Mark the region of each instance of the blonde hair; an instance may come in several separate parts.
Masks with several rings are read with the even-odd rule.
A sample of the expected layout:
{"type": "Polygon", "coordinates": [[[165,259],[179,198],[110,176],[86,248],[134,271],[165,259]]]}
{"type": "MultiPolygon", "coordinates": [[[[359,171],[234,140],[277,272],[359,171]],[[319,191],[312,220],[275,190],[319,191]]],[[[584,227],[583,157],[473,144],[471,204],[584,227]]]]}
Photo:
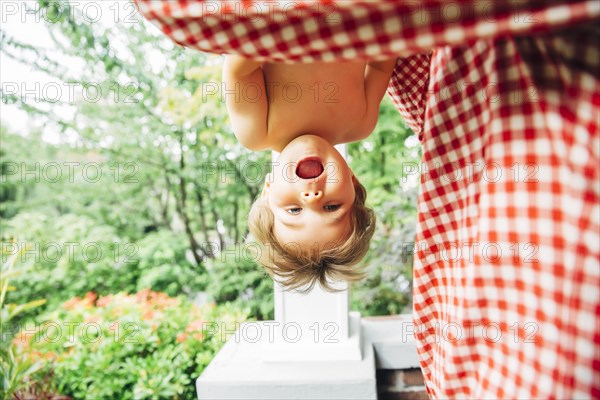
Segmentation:
{"type": "Polygon", "coordinates": [[[347,239],[333,248],[319,251],[301,251],[296,247],[283,244],[278,241],[274,234],[274,215],[267,202],[267,198],[261,195],[253,204],[250,211],[248,223],[250,232],[260,246],[257,258],[272,278],[289,290],[295,289],[304,292],[311,290],[317,281],[326,291],[337,291],[329,285],[328,280],[336,281],[341,280],[352,282],[365,278],[365,272],[360,268],[355,267],[365,256],[375,229],[375,216],[373,210],[365,206],[367,193],[363,185],[355,179],[355,199],[351,211],[351,231],[347,239]]]}

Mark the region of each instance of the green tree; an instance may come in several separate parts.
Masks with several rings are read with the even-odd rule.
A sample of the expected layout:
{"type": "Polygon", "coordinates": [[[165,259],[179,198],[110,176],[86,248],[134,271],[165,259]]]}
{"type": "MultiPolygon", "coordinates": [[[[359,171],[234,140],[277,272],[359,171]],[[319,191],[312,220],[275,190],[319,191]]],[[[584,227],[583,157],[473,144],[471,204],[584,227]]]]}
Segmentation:
{"type": "MultiPolygon", "coordinates": [[[[219,57],[178,47],[142,22],[117,24],[109,28],[87,22],[72,2],[39,2],[46,14],[60,5],[59,17],[46,24],[55,49],[43,49],[21,43],[2,31],[2,52],[52,76],[59,83],[77,88],[75,101],[40,104],[20,96],[3,93],[3,101],[17,104],[36,118],[45,120],[65,137],[75,137],[70,150],[80,156],[82,168],[93,159],[103,174],[101,180],[76,193],[85,199],[60,203],[60,213],[90,214],[117,229],[118,233],[135,240],[152,230],[165,229],[184,233],[194,262],[200,268],[222,248],[243,240],[247,231],[244,217],[262,182],[267,154],[251,154],[237,144],[227,124],[225,107],[219,92],[208,97],[207,91],[220,81],[219,57]],[[77,59],[86,67],[80,70],[63,68],[61,59],[77,59]],[[91,92],[98,93],[98,99],[90,100],[91,92]],[[59,107],[70,109],[71,113],[60,112],[59,107]],[[156,55],[151,63],[147,55],[156,55]]],[[[60,183],[53,183],[52,188],[61,189],[60,183]]]]}
{"type": "MultiPolygon", "coordinates": [[[[41,131],[15,135],[2,131],[2,139],[8,139],[11,151],[0,155],[0,174],[8,183],[1,193],[0,215],[22,221],[19,214],[35,212],[47,216],[46,231],[35,237],[41,244],[57,241],[54,225],[68,228],[64,221],[87,228],[101,239],[83,234],[78,239],[136,245],[135,261],[120,281],[107,275],[121,266],[118,262],[102,261],[95,271],[104,271],[88,282],[97,282],[99,291],[140,289],[145,285],[174,294],[178,290],[191,296],[209,282],[224,282],[222,287],[212,287],[212,295],[218,298],[243,297],[248,284],[259,300],[265,292],[259,279],[214,280],[219,268],[207,272],[207,266],[220,265],[219,253],[246,241],[248,208],[260,190],[271,154],[249,152],[238,144],[228,125],[220,83],[220,57],[177,46],[137,15],[137,22],[122,21],[109,27],[87,21],[73,2],[38,1],[42,20],[54,45],[50,48],[26,44],[0,29],[1,53],[51,77],[59,86],[74,88],[75,99],[39,102],[18,94],[2,93],[2,102],[16,104],[59,137],[59,144],[44,143],[41,131]],[[63,169],[61,179],[21,180],[8,168],[21,163],[29,168],[38,163],[41,169],[57,162],[63,169]],[[167,260],[166,247],[173,246],[173,260],[167,260]]],[[[376,131],[366,140],[349,146],[350,164],[368,190],[368,201],[376,210],[379,225],[366,261],[371,279],[354,286],[354,304],[366,314],[396,312],[409,303],[411,254],[408,244],[414,239],[416,185],[410,185],[414,169],[403,168],[419,160],[419,150],[415,139],[389,100],[384,101],[376,131]]],[[[63,272],[72,277],[90,272],[90,265],[76,260],[63,272]]],[[[259,266],[249,263],[240,267],[240,273],[257,277],[263,274],[259,266]]],[[[76,283],[77,294],[92,288],[76,283]]],[[[269,311],[255,307],[257,315],[269,315],[269,311]]],[[[57,282],[55,296],[62,299],[57,288],[65,289],[57,282]]]]}

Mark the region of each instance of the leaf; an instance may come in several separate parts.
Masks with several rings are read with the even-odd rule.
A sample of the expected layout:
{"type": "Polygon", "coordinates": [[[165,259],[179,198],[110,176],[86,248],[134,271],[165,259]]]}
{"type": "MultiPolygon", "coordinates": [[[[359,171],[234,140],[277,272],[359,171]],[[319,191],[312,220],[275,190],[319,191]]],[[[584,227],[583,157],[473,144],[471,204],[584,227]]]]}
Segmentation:
{"type": "Polygon", "coordinates": [[[46,299],[41,299],[33,301],[24,304],[18,305],[12,304],[8,304],[9,312],[6,323],[11,320],[11,319],[25,311],[38,307],[46,303],[46,299]]]}

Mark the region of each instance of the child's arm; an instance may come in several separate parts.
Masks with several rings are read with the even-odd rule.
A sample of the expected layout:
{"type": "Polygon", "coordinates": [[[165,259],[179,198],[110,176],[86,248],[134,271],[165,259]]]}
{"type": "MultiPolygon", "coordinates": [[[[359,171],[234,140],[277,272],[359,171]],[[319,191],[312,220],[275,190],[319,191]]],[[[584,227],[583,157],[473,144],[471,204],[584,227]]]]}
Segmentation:
{"type": "Polygon", "coordinates": [[[368,137],[374,129],[377,123],[379,114],[379,106],[386,92],[393,71],[396,63],[396,58],[388,60],[368,63],[365,70],[365,86],[366,108],[365,115],[360,125],[356,137],[352,139],[355,141],[368,137]]]}
{"type": "Polygon", "coordinates": [[[223,67],[222,78],[225,85],[226,95],[226,106],[234,133],[242,145],[251,150],[262,150],[267,148],[267,140],[268,126],[267,122],[268,110],[268,105],[263,74],[261,66],[263,64],[237,55],[226,55],[223,67]]]}

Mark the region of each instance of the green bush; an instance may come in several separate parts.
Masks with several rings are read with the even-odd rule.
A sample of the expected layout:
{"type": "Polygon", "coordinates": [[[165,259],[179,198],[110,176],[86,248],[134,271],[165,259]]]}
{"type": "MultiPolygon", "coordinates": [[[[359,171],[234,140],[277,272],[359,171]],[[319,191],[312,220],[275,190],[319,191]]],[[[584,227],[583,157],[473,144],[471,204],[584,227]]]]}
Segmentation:
{"type": "Polygon", "coordinates": [[[250,316],[259,320],[270,320],[274,318],[273,280],[265,271],[263,267],[254,262],[251,254],[243,248],[233,252],[223,253],[207,265],[209,284],[206,291],[217,304],[230,302],[234,304],[243,305],[249,308],[250,316]]]}
{"type": "Polygon", "coordinates": [[[26,379],[41,367],[41,364],[36,360],[31,359],[20,351],[21,349],[11,342],[12,336],[11,321],[26,310],[35,308],[45,303],[46,299],[38,299],[22,304],[7,303],[6,298],[7,292],[15,290],[15,287],[10,285],[12,279],[20,275],[24,270],[14,268],[19,254],[15,254],[8,256],[2,251],[1,253],[3,260],[0,266],[0,399],[7,399],[13,397],[17,391],[26,385],[26,379]]]}
{"type": "Polygon", "coordinates": [[[120,238],[112,227],[99,224],[87,217],[69,214],[63,215],[45,214],[34,212],[24,212],[19,214],[4,224],[3,235],[16,238],[15,245],[4,241],[3,245],[10,254],[23,248],[26,242],[30,249],[22,254],[19,261],[33,264],[26,274],[19,277],[15,282],[20,291],[9,294],[10,301],[23,302],[41,294],[49,300],[46,309],[52,309],[65,300],[92,291],[101,294],[121,291],[135,292],[139,273],[136,267],[136,262],[126,240],[120,238]]]}
{"type": "Polygon", "coordinates": [[[206,276],[185,257],[189,246],[187,240],[181,235],[175,234],[170,231],[162,230],[157,232],[152,232],[136,243],[136,252],[135,257],[140,274],[137,283],[137,290],[148,288],[154,291],[164,292],[171,296],[185,294],[191,297],[206,288],[206,276]]]}
{"type": "Polygon", "coordinates": [[[28,242],[30,249],[19,256],[21,262],[33,264],[28,273],[17,278],[15,282],[20,290],[9,295],[12,302],[24,302],[41,294],[48,299],[48,305],[43,309],[52,309],[69,298],[80,296],[91,291],[100,295],[119,292],[133,293],[145,288],[173,295],[185,294],[192,297],[205,288],[206,278],[186,259],[187,243],[182,236],[169,231],[151,232],[136,244],[119,236],[113,227],[102,225],[85,216],[44,214],[36,212],[23,212],[3,223],[3,249],[11,254],[17,253],[28,242]],[[18,237],[16,244],[6,241],[6,237],[18,237]]]}
{"type": "Polygon", "coordinates": [[[351,310],[360,311],[363,316],[369,316],[392,315],[412,312],[405,308],[410,305],[410,281],[401,273],[390,274],[389,270],[400,270],[397,268],[387,270],[383,267],[379,266],[369,272],[368,278],[364,281],[353,285],[351,292],[351,310]]]}
{"type": "Polygon", "coordinates": [[[220,327],[224,324],[230,332],[237,322],[246,320],[247,311],[229,306],[217,306],[210,304],[200,307],[182,298],[170,297],[163,293],[144,290],[133,295],[121,294],[98,297],[91,292],[82,298],[75,298],[66,302],[58,309],[41,317],[34,334],[30,326],[14,339],[31,357],[46,360],[46,364],[39,376],[52,373],[55,378],[56,391],[76,399],[196,399],[194,379],[198,377],[226,340],[220,327]]]}

